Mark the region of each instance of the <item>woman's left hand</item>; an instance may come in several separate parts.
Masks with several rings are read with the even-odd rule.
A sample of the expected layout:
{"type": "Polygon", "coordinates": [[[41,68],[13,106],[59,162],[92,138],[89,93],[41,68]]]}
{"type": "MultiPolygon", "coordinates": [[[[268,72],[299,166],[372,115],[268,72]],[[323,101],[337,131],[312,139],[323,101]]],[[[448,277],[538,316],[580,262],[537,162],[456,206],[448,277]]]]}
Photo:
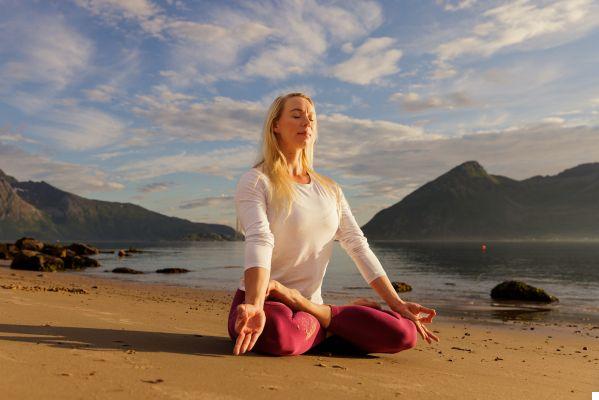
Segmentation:
{"type": "Polygon", "coordinates": [[[431,344],[431,339],[438,342],[439,338],[427,328],[424,324],[433,322],[432,320],[436,314],[435,310],[423,306],[417,303],[409,302],[404,302],[404,303],[391,307],[393,311],[397,312],[403,317],[407,318],[413,321],[418,331],[424,340],[431,344]],[[421,317],[420,314],[426,314],[421,317]]]}

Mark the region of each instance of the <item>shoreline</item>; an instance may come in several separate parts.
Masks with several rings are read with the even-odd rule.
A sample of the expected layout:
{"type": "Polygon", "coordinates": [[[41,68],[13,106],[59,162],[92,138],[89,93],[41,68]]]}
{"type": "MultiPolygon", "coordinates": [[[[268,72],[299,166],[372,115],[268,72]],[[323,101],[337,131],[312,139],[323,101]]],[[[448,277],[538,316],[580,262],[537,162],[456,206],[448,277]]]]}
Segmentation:
{"type": "Polygon", "coordinates": [[[546,398],[589,399],[590,392],[599,390],[596,371],[599,367],[599,326],[576,324],[544,325],[535,323],[470,321],[440,316],[429,327],[439,334],[442,342],[430,345],[420,339],[416,348],[396,354],[374,354],[367,357],[350,357],[332,354],[309,354],[293,357],[270,357],[252,353],[237,357],[231,354],[233,345],[227,335],[226,320],[233,293],[171,285],[133,282],[71,274],[18,271],[0,267],[0,375],[0,391],[8,398],[35,398],[56,392],[56,398],[131,398],[198,399],[289,398],[323,397],[342,398],[395,398],[406,395],[414,399],[463,398],[497,399],[512,398],[546,398]]]}

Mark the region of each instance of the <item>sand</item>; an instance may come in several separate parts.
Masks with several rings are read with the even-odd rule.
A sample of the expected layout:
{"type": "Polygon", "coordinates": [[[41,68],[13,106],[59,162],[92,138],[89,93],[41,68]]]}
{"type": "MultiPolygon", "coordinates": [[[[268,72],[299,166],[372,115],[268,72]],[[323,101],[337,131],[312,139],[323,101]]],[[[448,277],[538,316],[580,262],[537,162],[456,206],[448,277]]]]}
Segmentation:
{"type": "Polygon", "coordinates": [[[253,354],[235,357],[225,328],[231,293],[173,286],[135,283],[93,278],[71,273],[42,273],[12,270],[0,266],[0,399],[54,398],[67,399],[303,399],[337,398],[348,399],[591,399],[591,391],[599,391],[599,327],[583,323],[550,325],[515,322],[483,323],[439,316],[431,326],[441,338],[441,342],[430,345],[421,340],[415,349],[392,355],[376,354],[365,357],[351,357],[327,354],[314,354],[290,357],[272,357],[253,354]]]}

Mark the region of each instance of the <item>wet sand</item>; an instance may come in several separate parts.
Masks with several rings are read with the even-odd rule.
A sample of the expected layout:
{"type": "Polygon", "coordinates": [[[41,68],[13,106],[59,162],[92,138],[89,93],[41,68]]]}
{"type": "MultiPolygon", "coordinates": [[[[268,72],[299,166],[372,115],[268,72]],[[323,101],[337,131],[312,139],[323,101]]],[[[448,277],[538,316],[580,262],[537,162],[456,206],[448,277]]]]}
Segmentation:
{"type": "Polygon", "coordinates": [[[431,326],[441,338],[440,343],[430,345],[421,340],[415,349],[393,355],[375,354],[365,357],[352,357],[325,353],[288,357],[271,357],[254,354],[235,357],[226,330],[226,319],[232,293],[174,286],[136,283],[82,276],[75,273],[42,273],[11,270],[0,265],[0,397],[8,399],[48,398],[73,399],[226,399],[325,398],[362,399],[366,398],[455,399],[591,399],[591,391],[599,391],[599,327],[586,323],[543,324],[523,322],[483,323],[439,316],[431,326]]]}

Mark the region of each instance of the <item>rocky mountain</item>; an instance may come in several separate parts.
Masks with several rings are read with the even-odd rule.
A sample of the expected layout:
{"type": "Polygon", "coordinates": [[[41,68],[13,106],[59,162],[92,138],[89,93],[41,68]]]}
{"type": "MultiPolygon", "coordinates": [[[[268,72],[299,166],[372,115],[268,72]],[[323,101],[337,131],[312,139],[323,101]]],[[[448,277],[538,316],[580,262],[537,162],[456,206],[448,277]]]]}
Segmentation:
{"type": "Polygon", "coordinates": [[[24,236],[31,236],[45,240],[182,240],[191,239],[196,240],[230,240],[236,238],[234,229],[226,225],[197,223],[174,217],[169,217],[130,203],[121,203],[87,199],[77,195],[60,190],[45,182],[20,182],[0,170],[0,240],[12,240],[24,236]]]}
{"type": "Polygon", "coordinates": [[[456,167],[416,190],[397,203],[377,213],[362,229],[369,239],[377,240],[478,240],[501,239],[599,239],[599,163],[583,164],[566,170],[554,176],[536,176],[520,181],[497,175],[489,175],[477,161],[468,161],[456,167]]]}

